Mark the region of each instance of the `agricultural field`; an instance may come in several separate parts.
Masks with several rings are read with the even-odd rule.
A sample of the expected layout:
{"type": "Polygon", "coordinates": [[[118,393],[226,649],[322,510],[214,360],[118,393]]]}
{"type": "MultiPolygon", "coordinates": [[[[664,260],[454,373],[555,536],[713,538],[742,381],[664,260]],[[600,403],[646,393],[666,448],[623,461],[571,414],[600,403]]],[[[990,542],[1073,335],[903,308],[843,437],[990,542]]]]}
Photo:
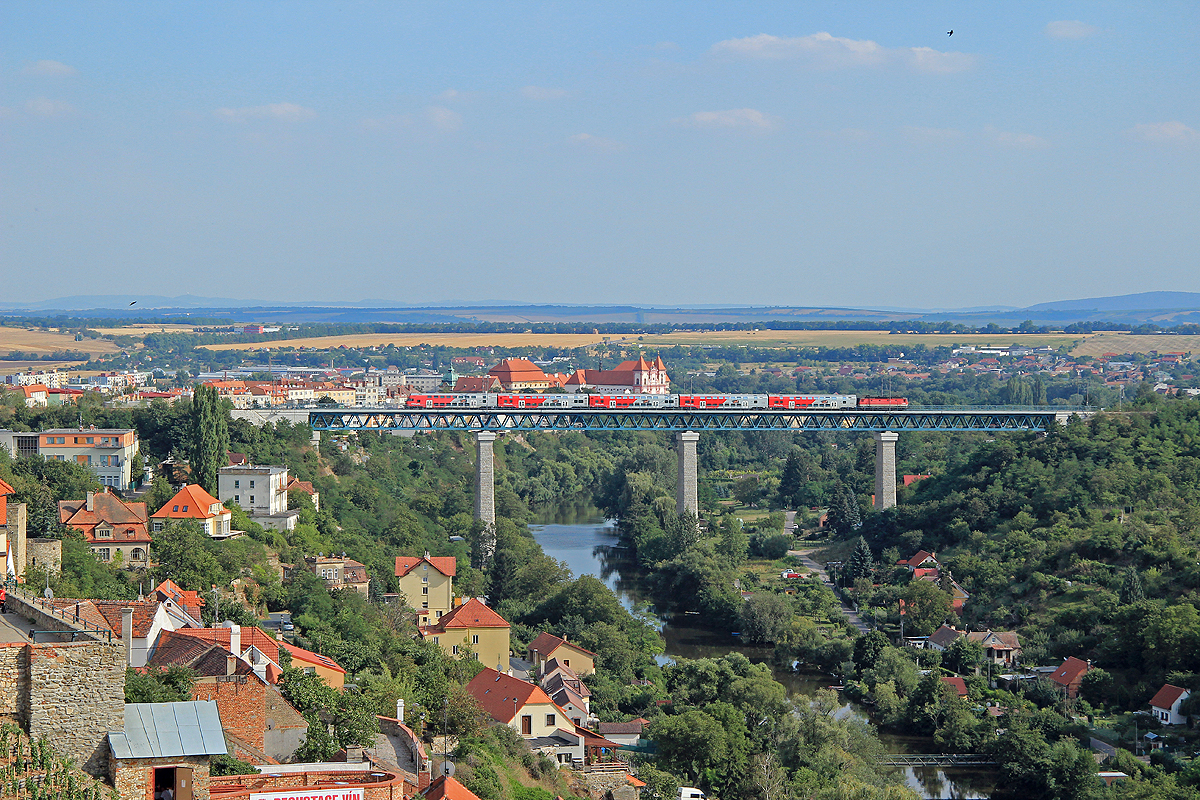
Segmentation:
{"type": "MultiPolygon", "coordinates": [[[[606,336],[589,334],[464,333],[428,333],[398,334],[352,334],[336,336],[313,337],[252,343],[227,343],[202,345],[211,350],[252,350],[290,348],[331,349],[343,346],[349,348],[384,347],[390,344],[400,347],[411,347],[423,344],[459,348],[492,347],[536,347],[581,348],[601,343],[606,336]]],[[[619,337],[611,337],[614,342],[619,337]]]]}
{"type": "Polygon", "coordinates": [[[84,352],[93,355],[118,352],[120,348],[110,340],[85,338],[81,341],[75,341],[74,335],[57,331],[0,326],[0,354],[10,353],[16,351],[41,355],[70,350],[84,352]]]}
{"type": "Polygon", "coordinates": [[[89,328],[103,335],[112,335],[119,336],[123,335],[141,337],[151,333],[190,333],[194,330],[194,326],[185,324],[166,324],[162,325],[146,324],[137,324],[117,327],[89,328]]]}
{"type": "Polygon", "coordinates": [[[1125,353],[1171,352],[1200,353],[1200,335],[1132,335],[1125,333],[1110,332],[1093,334],[1079,344],[1071,351],[1072,355],[1099,356],[1106,352],[1125,353]]]}

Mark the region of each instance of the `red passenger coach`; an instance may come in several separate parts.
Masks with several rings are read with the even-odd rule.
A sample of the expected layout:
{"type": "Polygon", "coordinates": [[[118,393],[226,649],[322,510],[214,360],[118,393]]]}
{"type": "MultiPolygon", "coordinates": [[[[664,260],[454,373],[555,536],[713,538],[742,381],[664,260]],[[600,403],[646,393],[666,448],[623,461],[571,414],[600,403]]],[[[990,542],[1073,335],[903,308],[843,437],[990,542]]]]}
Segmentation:
{"type": "Polygon", "coordinates": [[[550,397],[540,394],[502,394],[497,396],[496,401],[497,408],[537,408],[543,405],[554,405],[547,402],[550,397]]]}
{"type": "Polygon", "coordinates": [[[588,396],[588,407],[593,408],[624,409],[631,408],[637,401],[639,396],[633,395],[597,395],[593,394],[588,396]]]}
{"type": "Polygon", "coordinates": [[[406,407],[415,408],[445,408],[463,404],[461,402],[455,403],[459,398],[452,394],[434,394],[430,395],[414,394],[408,397],[406,401],[406,407]]]}

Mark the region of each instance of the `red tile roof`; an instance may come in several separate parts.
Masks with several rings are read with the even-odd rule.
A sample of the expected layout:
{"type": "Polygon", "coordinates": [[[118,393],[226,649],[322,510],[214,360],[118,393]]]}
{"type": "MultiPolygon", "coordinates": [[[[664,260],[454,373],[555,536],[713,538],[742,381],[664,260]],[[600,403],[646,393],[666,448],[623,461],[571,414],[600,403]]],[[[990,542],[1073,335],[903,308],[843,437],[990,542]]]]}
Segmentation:
{"type": "Polygon", "coordinates": [[[344,674],[347,671],[339,665],[332,659],[327,656],[320,654],[283,642],[278,642],[279,646],[283,647],[291,656],[294,662],[297,660],[331,669],[344,674]]]}
{"type": "Polygon", "coordinates": [[[0,478],[0,496],[14,494],[16,490],[0,478]]]}
{"type": "Polygon", "coordinates": [[[1186,689],[1169,684],[1165,684],[1154,696],[1149,703],[1152,707],[1166,710],[1170,710],[1173,705],[1182,695],[1188,692],[1186,689]]]}
{"type": "Polygon", "coordinates": [[[1066,688],[1088,671],[1088,663],[1074,657],[1068,657],[1050,676],[1050,680],[1066,688]]]}
{"type": "Polygon", "coordinates": [[[428,563],[444,575],[451,577],[456,575],[456,557],[421,557],[399,556],[396,558],[395,573],[396,577],[403,577],[423,562],[428,563]]]}
{"type": "Polygon", "coordinates": [[[103,600],[56,598],[50,602],[57,608],[73,615],[77,605],[80,620],[85,621],[94,626],[112,631],[115,638],[123,635],[122,622],[122,609],[133,608],[133,638],[145,638],[151,633],[155,616],[159,606],[158,601],[146,600],[141,601],[133,600],[103,600]]]}
{"type": "Polygon", "coordinates": [[[438,776],[427,788],[423,794],[425,800],[480,800],[480,798],[452,777],[444,776],[438,776]]]}
{"type": "Polygon", "coordinates": [[[208,519],[229,513],[227,509],[215,498],[197,484],[185,484],[175,496],[150,517],[156,519],[208,519]],[[209,511],[214,505],[219,507],[215,513],[209,511]]]}
{"type": "Polygon", "coordinates": [[[184,590],[168,578],[161,582],[154,590],[157,597],[161,600],[169,599],[183,608],[198,621],[200,620],[200,611],[205,602],[200,593],[192,590],[184,590]]]}
{"type": "Polygon", "coordinates": [[[931,559],[936,562],[935,554],[924,550],[920,550],[912,558],[899,562],[910,567],[915,568],[919,566],[926,561],[931,559]]]}
{"type": "Polygon", "coordinates": [[[539,653],[545,657],[549,657],[557,648],[565,644],[595,658],[596,654],[591,651],[584,648],[577,644],[549,633],[543,632],[538,635],[528,646],[528,650],[539,653]]]}
{"type": "Polygon", "coordinates": [[[444,631],[451,628],[479,628],[484,627],[509,628],[510,624],[497,613],[475,598],[471,599],[444,615],[434,625],[428,626],[431,631],[439,630],[444,631]]]}
{"type": "Polygon", "coordinates": [[[941,679],[942,682],[950,686],[955,690],[958,697],[967,697],[968,691],[963,678],[956,676],[949,677],[943,676],[941,679]]]}
{"type": "Polygon", "coordinates": [[[513,720],[519,710],[528,704],[552,704],[552,700],[541,688],[536,685],[502,673],[487,666],[469,682],[466,689],[480,704],[483,709],[496,721],[507,724],[513,720]]]}
{"type": "Polygon", "coordinates": [[[147,526],[147,513],[145,503],[127,503],[109,492],[90,493],[92,510],[88,510],[89,500],[70,500],[58,501],[60,522],[83,533],[89,544],[109,543],[137,543],[148,544],[152,541],[147,526]],[[101,526],[111,528],[111,536],[98,541],[95,535],[96,528],[101,526]]]}
{"type": "MultiPolygon", "coordinates": [[[[240,630],[241,645],[243,653],[247,647],[253,646],[277,664],[279,660],[278,650],[281,643],[271,637],[259,628],[242,626],[240,630]]],[[[194,628],[182,629],[176,632],[220,645],[229,651],[231,646],[231,628],[218,627],[216,628],[194,628]]]]}

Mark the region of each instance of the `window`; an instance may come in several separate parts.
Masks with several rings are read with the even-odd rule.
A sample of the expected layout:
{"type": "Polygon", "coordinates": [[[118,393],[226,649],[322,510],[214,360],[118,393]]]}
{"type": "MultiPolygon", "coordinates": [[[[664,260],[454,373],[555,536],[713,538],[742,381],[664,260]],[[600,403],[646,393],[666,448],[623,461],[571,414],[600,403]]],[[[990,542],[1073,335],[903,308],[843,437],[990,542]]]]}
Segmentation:
{"type": "Polygon", "coordinates": [[[172,510],[173,514],[179,512],[179,505],[177,504],[173,506],[172,510]]]}
{"type": "Polygon", "coordinates": [[[532,735],[532,715],[523,715],[521,718],[521,731],[522,735],[532,735]]]}
{"type": "Polygon", "coordinates": [[[189,506],[187,505],[183,505],[182,510],[183,514],[184,513],[188,512],[189,506]]]}
{"type": "Polygon", "coordinates": [[[240,504],[240,495],[235,495],[234,500],[234,502],[240,504]]]}
{"type": "Polygon", "coordinates": [[[569,660],[565,659],[564,658],[563,665],[569,668],[570,667],[570,663],[569,660]]]}
{"type": "Polygon", "coordinates": [[[437,618],[440,619],[443,615],[444,612],[441,611],[437,611],[436,614],[437,618]]]}
{"type": "Polygon", "coordinates": [[[422,608],[424,609],[428,609],[429,607],[429,605],[427,601],[422,603],[422,608]]]}
{"type": "Polygon", "coordinates": [[[240,488],[240,480],[235,480],[234,483],[234,488],[240,488]]]}
{"type": "Polygon", "coordinates": [[[153,531],[158,532],[162,531],[164,527],[164,523],[160,521],[154,521],[153,524],[153,531]]]}
{"type": "Polygon", "coordinates": [[[547,727],[556,727],[556,716],[553,714],[547,714],[546,717],[546,723],[545,723],[547,727]]]}
{"type": "Polygon", "coordinates": [[[250,480],[249,484],[249,488],[253,489],[254,487],[255,489],[255,482],[254,480],[250,480]]]}
{"type": "Polygon", "coordinates": [[[95,531],[96,538],[112,538],[112,530],[107,528],[96,528],[95,531]]]}
{"type": "Polygon", "coordinates": [[[140,548],[133,548],[130,553],[130,561],[146,561],[146,554],[144,550],[140,548]]]}
{"type": "Polygon", "coordinates": [[[88,436],[90,437],[86,437],[86,443],[89,444],[94,444],[94,437],[88,436]]]}
{"type": "Polygon", "coordinates": [[[422,595],[427,595],[429,594],[428,587],[423,585],[422,590],[422,595]]]}
{"type": "Polygon", "coordinates": [[[428,583],[428,579],[429,580],[427,575],[423,575],[422,578],[422,582],[424,583],[428,583]]]}
{"type": "Polygon", "coordinates": [[[110,561],[110,548],[98,548],[95,552],[100,560],[106,562],[110,561]]]}
{"type": "Polygon", "coordinates": [[[472,637],[472,644],[474,645],[478,645],[479,643],[479,637],[477,634],[473,634],[472,637]]]}
{"type": "Polygon", "coordinates": [[[255,502],[255,498],[254,494],[249,496],[249,501],[252,506],[255,502]]]}
{"type": "Polygon", "coordinates": [[[459,646],[457,645],[452,645],[452,655],[458,655],[459,653],[459,646]]]}

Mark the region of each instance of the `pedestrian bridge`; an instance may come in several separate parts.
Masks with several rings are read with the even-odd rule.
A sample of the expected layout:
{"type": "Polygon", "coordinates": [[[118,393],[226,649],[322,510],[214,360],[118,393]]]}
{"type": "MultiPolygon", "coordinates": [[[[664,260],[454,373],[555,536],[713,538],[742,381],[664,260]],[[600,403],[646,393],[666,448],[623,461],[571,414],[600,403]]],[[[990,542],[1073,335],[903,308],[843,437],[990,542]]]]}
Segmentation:
{"type": "Polygon", "coordinates": [[[885,766],[905,767],[992,767],[997,765],[996,761],[989,756],[977,754],[890,754],[880,763],[885,766]]]}

